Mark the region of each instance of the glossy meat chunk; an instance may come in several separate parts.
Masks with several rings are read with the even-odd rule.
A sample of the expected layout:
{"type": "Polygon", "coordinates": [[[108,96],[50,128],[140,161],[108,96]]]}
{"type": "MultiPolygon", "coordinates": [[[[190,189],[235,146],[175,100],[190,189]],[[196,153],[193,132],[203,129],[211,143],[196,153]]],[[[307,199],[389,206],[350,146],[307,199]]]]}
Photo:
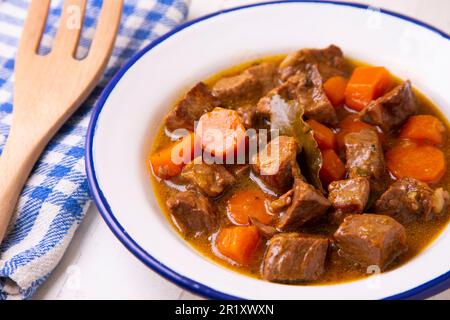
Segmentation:
{"type": "Polygon", "coordinates": [[[439,214],[444,210],[449,194],[441,189],[437,191],[436,196],[434,191],[425,183],[413,178],[407,178],[402,178],[391,185],[388,189],[376,202],[374,206],[375,211],[382,214],[386,214],[391,216],[401,223],[405,224],[418,219],[424,221],[428,221],[432,219],[434,215],[439,214]]]}
{"type": "Polygon", "coordinates": [[[301,178],[296,178],[293,189],[293,195],[291,196],[290,205],[281,215],[277,225],[277,228],[282,231],[293,231],[307,223],[312,221],[324,215],[330,206],[330,202],[323,196],[321,192],[316,189],[311,185],[305,182],[301,178]]]}
{"type": "Polygon", "coordinates": [[[253,226],[255,226],[258,230],[261,236],[267,239],[269,239],[276,235],[276,234],[280,233],[275,227],[271,225],[265,224],[261,222],[257,219],[252,217],[250,217],[251,222],[253,226]]]}
{"type": "Polygon", "coordinates": [[[415,96],[412,90],[411,82],[408,80],[376,100],[371,102],[361,113],[361,119],[369,123],[380,126],[384,131],[388,131],[401,125],[411,116],[417,113],[418,109],[415,96]]]}
{"type": "Polygon", "coordinates": [[[370,179],[380,179],[385,170],[383,153],[378,134],[374,130],[364,129],[364,130],[347,134],[344,139],[346,150],[346,166],[350,178],[362,177],[366,177],[370,179]]]}
{"type": "Polygon", "coordinates": [[[261,95],[265,94],[272,89],[278,84],[278,77],[277,73],[278,69],[278,64],[273,62],[263,62],[247,69],[246,71],[256,78],[260,84],[261,88],[261,95]]]}
{"type": "Polygon", "coordinates": [[[221,79],[214,85],[212,89],[215,96],[222,100],[236,100],[240,98],[247,98],[253,95],[257,95],[262,90],[258,81],[254,76],[247,72],[242,73],[234,76],[226,77],[221,79]]]}
{"type": "Polygon", "coordinates": [[[357,178],[335,181],[330,184],[328,188],[329,193],[328,198],[334,210],[330,213],[331,222],[338,225],[346,215],[362,213],[368,201],[370,193],[370,185],[368,179],[363,177],[357,177],[357,178]]]}
{"type": "Polygon", "coordinates": [[[345,61],[342,50],[338,47],[334,45],[331,45],[324,49],[303,49],[288,55],[280,64],[279,72],[281,80],[285,80],[294,74],[299,70],[301,70],[308,64],[316,64],[321,75],[324,79],[324,81],[333,76],[346,76],[348,73],[348,67],[345,61]]]}
{"type": "Polygon", "coordinates": [[[297,166],[296,157],[298,150],[297,144],[294,138],[286,136],[279,136],[268,143],[263,150],[254,156],[252,167],[253,171],[258,174],[263,181],[269,186],[279,191],[283,192],[291,188],[294,180],[293,171],[297,166]]]}
{"type": "Polygon", "coordinates": [[[190,183],[204,194],[211,197],[215,197],[219,195],[228,187],[234,184],[236,180],[232,174],[226,170],[224,166],[219,164],[207,164],[200,159],[196,158],[184,167],[181,173],[182,178],[190,183]]]}
{"type": "Polygon", "coordinates": [[[208,88],[204,83],[200,82],[189,91],[181,101],[177,103],[175,107],[168,115],[166,119],[166,127],[171,130],[182,128],[192,131],[194,130],[194,122],[198,120],[203,114],[212,110],[220,105],[219,100],[213,96],[208,88]]]}
{"type": "Polygon", "coordinates": [[[374,266],[378,266],[381,270],[385,268],[398,257],[407,250],[406,232],[404,227],[394,219],[385,215],[367,214],[359,214],[347,216],[334,234],[334,238],[339,248],[339,254],[344,257],[359,264],[364,267],[374,266]]]}
{"type": "Polygon", "coordinates": [[[305,71],[297,74],[293,77],[298,77],[298,84],[296,90],[297,99],[299,103],[305,106],[305,116],[308,118],[313,119],[325,124],[329,124],[333,125],[337,123],[337,117],[335,109],[326,95],[323,89],[323,80],[316,65],[307,65],[305,71]]]}
{"type": "Polygon", "coordinates": [[[227,102],[237,101],[241,99],[253,99],[264,94],[275,86],[277,66],[273,63],[269,62],[265,62],[251,67],[245,70],[241,73],[237,75],[222,78],[215,83],[212,89],[213,94],[221,100],[227,102]]]}
{"type": "Polygon", "coordinates": [[[177,225],[180,229],[182,233],[188,236],[198,237],[200,235],[209,233],[216,229],[218,223],[216,213],[213,205],[208,198],[194,191],[190,190],[191,191],[181,192],[177,193],[167,199],[166,204],[169,210],[174,218],[177,225]]]}
{"type": "Polygon", "coordinates": [[[271,113],[271,100],[274,95],[278,95],[285,100],[295,100],[305,108],[304,116],[313,119],[325,124],[331,124],[333,125],[337,123],[337,118],[336,111],[327,97],[323,88],[323,81],[316,65],[306,65],[304,69],[299,71],[290,77],[283,83],[269,92],[268,95],[259,100],[257,106],[257,113],[264,117],[270,117],[271,113]]]}
{"type": "Polygon", "coordinates": [[[265,255],[263,264],[262,277],[267,280],[274,282],[288,283],[306,281],[311,281],[319,279],[324,272],[325,268],[325,263],[328,247],[328,239],[324,237],[293,233],[282,233],[271,238],[265,255]]]}
{"type": "Polygon", "coordinates": [[[257,114],[263,117],[270,119],[272,113],[272,109],[273,97],[277,95],[283,100],[290,101],[288,100],[293,100],[297,99],[297,93],[296,89],[299,81],[297,76],[293,76],[288,79],[273,89],[269,91],[267,95],[261,98],[258,102],[256,106],[256,110],[257,114]]]}
{"type": "Polygon", "coordinates": [[[236,109],[237,112],[241,118],[244,126],[247,129],[253,128],[257,118],[256,106],[254,105],[246,105],[236,109]]]}
{"type": "Polygon", "coordinates": [[[294,193],[294,189],[292,189],[282,195],[278,198],[270,202],[269,207],[272,212],[280,212],[284,209],[288,207],[292,202],[292,200],[294,193]]]}

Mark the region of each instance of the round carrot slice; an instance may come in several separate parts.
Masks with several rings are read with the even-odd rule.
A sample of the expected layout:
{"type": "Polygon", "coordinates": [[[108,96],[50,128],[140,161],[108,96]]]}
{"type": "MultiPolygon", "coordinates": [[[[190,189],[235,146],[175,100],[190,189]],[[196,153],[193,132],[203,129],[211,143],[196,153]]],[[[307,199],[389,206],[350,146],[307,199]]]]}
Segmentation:
{"type": "Polygon", "coordinates": [[[431,145],[413,143],[415,142],[406,141],[390,149],[386,154],[386,159],[387,167],[394,176],[398,178],[407,177],[411,177],[427,183],[437,183],[442,177],[446,170],[446,162],[444,153],[438,148],[431,145]]]}
{"type": "Polygon", "coordinates": [[[403,127],[400,134],[400,138],[405,139],[410,139],[420,141],[425,141],[435,145],[442,145],[445,139],[445,127],[441,121],[437,117],[429,115],[418,115],[414,116],[411,116],[403,127]]]}
{"type": "Polygon", "coordinates": [[[218,157],[234,156],[235,153],[239,147],[245,145],[245,129],[239,115],[236,111],[217,107],[210,112],[204,114],[199,120],[196,130],[196,134],[200,137],[203,150],[212,155],[218,157]]]}

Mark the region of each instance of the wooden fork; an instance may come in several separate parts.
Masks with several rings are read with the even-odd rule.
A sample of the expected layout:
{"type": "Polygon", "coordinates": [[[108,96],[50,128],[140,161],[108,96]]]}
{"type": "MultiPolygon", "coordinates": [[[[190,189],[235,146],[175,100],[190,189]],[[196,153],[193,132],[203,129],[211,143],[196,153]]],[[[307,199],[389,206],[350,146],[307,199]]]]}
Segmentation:
{"type": "Polygon", "coordinates": [[[16,57],[12,124],[6,145],[0,157],[0,242],[2,241],[18,199],[31,170],[51,138],[69,117],[80,105],[94,88],[103,72],[110,57],[120,21],[124,0],[104,0],[93,40],[87,57],[79,61],[75,57],[87,0],[65,0],[59,28],[53,43],[52,50],[49,54],[44,56],[37,53],[44,29],[51,0],[32,0],[24,27],[16,57]]]}

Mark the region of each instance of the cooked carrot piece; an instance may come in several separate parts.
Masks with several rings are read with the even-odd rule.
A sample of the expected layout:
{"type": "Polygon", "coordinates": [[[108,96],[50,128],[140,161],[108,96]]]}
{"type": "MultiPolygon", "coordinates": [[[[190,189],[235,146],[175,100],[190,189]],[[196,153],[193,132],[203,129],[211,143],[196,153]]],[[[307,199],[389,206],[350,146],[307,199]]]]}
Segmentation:
{"type": "Polygon", "coordinates": [[[203,150],[216,157],[225,157],[230,155],[234,155],[239,146],[245,145],[245,129],[239,115],[236,111],[217,107],[210,112],[204,114],[199,120],[196,130],[196,134],[200,137],[203,150]]]}
{"type": "Polygon", "coordinates": [[[158,151],[151,155],[149,160],[153,173],[160,178],[165,179],[176,176],[180,174],[184,165],[191,161],[194,155],[195,144],[194,134],[190,133],[179,141],[164,149],[158,151]]]}
{"type": "Polygon", "coordinates": [[[357,67],[354,71],[347,85],[345,92],[345,101],[347,106],[357,111],[361,111],[366,106],[373,100],[376,99],[385,93],[392,85],[393,80],[389,72],[383,67],[357,67]]]}
{"type": "Polygon", "coordinates": [[[322,151],[322,167],[319,173],[322,183],[327,185],[334,181],[344,179],[346,171],[345,166],[337,155],[333,149],[329,149],[322,151]]]}
{"type": "Polygon", "coordinates": [[[429,115],[419,115],[415,116],[411,116],[407,122],[402,129],[400,134],[400,138],[405,139],[409,139],[421,141],[425,141],[435,145],[442,145],[444,141],[445,137],[445,128],[443,124],[437,117],[429,115]]]}
{"type": "Polygon", "coordinates": [[[330,78],[323,84],[323,86],[324,90],[328,98],[335,108],[343,104],[345,100],[345,91],[347,86],[348,80],[343,77],[339,76],[335,76],[330,78]]]}
{"type": "Polygon", "coordinates": [[[334,132],[329,128],[315,120],[311,119],[307,121],[307,122],[313,131],[314,137],[317,142],[320,149],[322,150],[331,149],[335,149],[336,145],[336,140],[334,132]]]}
{"type": "Polygon", "coordinates": [[[238,263],[242,265],[248,264],[251,258],[253,253],[257,247],[260,237],[258,229],[254,226],[248,226],[244,227],[240,226],[234,226],[221,229],[216,238],[216,247],[220,253],[238,263]]]}
{"type": "Polygon", "coordinates": [[[410,141],[405,141],[390,149],[386,154],[386,163],[388,168],[393,175],[398,178],[407,177],[411,177],[429,183],[437,183],[442,177],[446,170],[446,162],[444,154],[441,150],[434,146],[425,144],[420,144],[410,141]]]}
{"type": "Polygon", "coordinates": [[[367,123],[360,120],[359,121],[358,115],[354,114],[350,115],[349,115],[342,120],[339,125],[339,131],[336,135],[337,144],[339,148],[343,149],[345,145],[344,142],[344,138],[348,133],[357,132],[358,132],[364,129],[370,129],[377,130],[373,126],[367,123]]]}
{"type": "Polygon", "coordinates": [[[264,193],[259,189],[245,189],[236,192],[228,199],[227,208],[228,215],[233,222],[240,225],[248,225],[250,222],[250,217],[256,218],[259,221],[264,224],[269,224],[273,220],[273,216],[268,211],[266,207],[266,202],[267,198],[264,193]]]}

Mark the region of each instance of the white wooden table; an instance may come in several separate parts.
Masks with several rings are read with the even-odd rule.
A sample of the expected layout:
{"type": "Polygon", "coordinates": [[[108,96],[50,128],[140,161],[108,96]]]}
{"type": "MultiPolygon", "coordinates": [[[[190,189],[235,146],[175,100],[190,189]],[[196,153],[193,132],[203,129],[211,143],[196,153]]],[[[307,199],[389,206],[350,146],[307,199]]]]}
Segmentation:
{"type": "MultiPolygon", "coordinates": [[[[92,205],[62,261],[45,284],[38,291],[34,297],[36,299],[197,299],[199,298],[166,280],[148,268],[124,248],[111,232],[103,221],[97,209],[92,205]]],[[[369,1],[355,0],[359,2],[396,11],[422,20],[450,33],[450,0],[373,0],[369,1]]],[[[235,0],[192,0],[190,9],[189,20],[223,8],[261,1],[235,0]]],[[[434,297],[434,299],[450,299],[450,289],[434,297]]]]}

